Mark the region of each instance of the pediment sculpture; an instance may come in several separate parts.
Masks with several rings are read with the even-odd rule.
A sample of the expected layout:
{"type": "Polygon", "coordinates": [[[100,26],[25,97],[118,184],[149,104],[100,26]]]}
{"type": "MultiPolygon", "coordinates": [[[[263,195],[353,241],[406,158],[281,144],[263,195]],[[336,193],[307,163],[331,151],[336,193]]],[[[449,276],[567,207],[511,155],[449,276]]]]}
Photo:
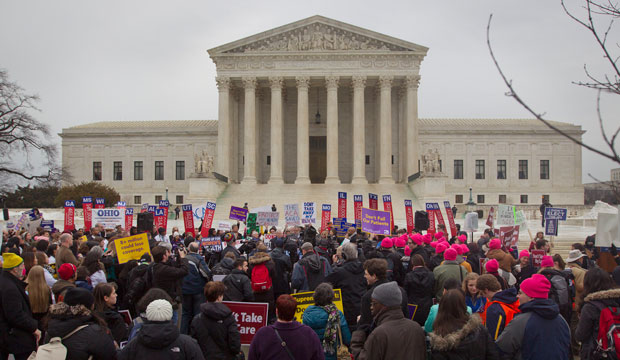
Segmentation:
{"type": "Polygon", "coordinates": [[[205,176],[212,173],[214,169],[214,161],[213,156],[209,156],[207,152],[204,150],[199,154],[195,154],[194,157],[195,174],[205,176]]]}
{"type": "Polygon", "coordinates": [[[422,167],[424,174],[428,176],[431,175],[439,175],[442,173],[440,163],[440,157],[439,153],[437,149],[431,150],[433,149],[428,149],[426,153],[422,155],[422,167]]]}

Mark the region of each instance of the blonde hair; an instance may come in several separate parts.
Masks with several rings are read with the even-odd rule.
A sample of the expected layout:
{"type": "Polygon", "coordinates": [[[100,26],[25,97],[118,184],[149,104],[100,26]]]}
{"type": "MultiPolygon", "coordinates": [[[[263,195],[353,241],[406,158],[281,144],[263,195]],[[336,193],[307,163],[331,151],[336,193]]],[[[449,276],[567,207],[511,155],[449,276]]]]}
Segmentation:
{"type": "Polygon", "coordinates": [[[28,293],[32,312],[35,313],[43,313],[47,312],[50,305],[50,289],[45,281],[44,268],[38,265],[34,265],[30,270],[27,277],[27,284],[26,289],[28,293]]]}
{"type": "Polygon", "coordinates": [[[474,272],[471,272],[467,274],[463,281],[462,285],[462,289],[465,294],[471,296],[468,289],[468,282],[471,281],[477,281],[477,280],[480,276],[480,275],[474,272]]]}

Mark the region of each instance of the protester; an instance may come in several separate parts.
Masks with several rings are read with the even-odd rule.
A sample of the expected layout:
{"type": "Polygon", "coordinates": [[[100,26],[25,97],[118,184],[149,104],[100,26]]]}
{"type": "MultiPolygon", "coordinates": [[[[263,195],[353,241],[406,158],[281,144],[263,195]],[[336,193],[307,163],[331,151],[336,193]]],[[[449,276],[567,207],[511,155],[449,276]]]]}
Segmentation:
{"type": "Polygon", "coordinates": [[[105,320],[108,327],[114,340],[119,344],[127,339],[128,335],[128,328],[123,318],[116,310],[117,295],[115,287],[111,284],[103,283],[96,286],[93,291],[93,295],[95,299],[94,304],[94,310],[97,315],[105,320]]]}
{"type": "Polygon", "coordinates": [[[60,237],[60,245],[56,253],[55,258],[56,269],[60,269],[64,263],[69,263],[77,267],[78,263],[76,258],[71,249],[71,247],[73,244],[73,235],[64,233],[60,237]]]}
{"type": "Polygon", "coordinates": [[[209,281],[211,272],[208,268],[203,256],[198,254],[199,246],[198,242],[190,242],[187,247],[189,252],[186,257],[188,264],[188,274],[184,277],[181,288],[182,294],[182,311],[181,326],[180,330],[182,334],[188,334],[191,321],[200,311],[200,306],[204,301],[205,297],[203,291],[205,284],[209,281]]]}
{"type": "Polygon", "coordinates": [[[222,281],[226,288],[224,295],[224,301],[243,301],[250,302],[254,301],[254,295],[251,284],[251,281],[247,273],[248,269],[248,264],[247,260],[241,258],[234,261],[234,268],[231,273],[225,277],[222,281]]]}
{"type": "Polygon", "coordinates": [[[415,255],[420,255],[423,259],[425,264],[428,264],[430,260],[428,253],[424,248],[424,237],[420,234],[416,233],[411,235],[407,241],[407,245],[411,250],[410,259],[415,255]]]}
{"type": "Polygon", "coordinates": [[[101,283],[107,283],[106,275],[104,271],[104,266],[100,261],[102,253],[101,247],[96,246],[88,252],[82,264],[84,266],[88,269],[88,275],[90,279],[90,285],[94,288],[101,283]]]}
{"type": "Polygon", "coordinates": [[[315,254],[313,245],[309,242],[305,242],[301,247],[302,253],[301,259],[294,265],[291,282],[291,287],[299,292],[308,291],[314,291],[317,285],[325,281],[326,277],[330,274],[332,270],[328,260],[315,254]]]}
{"type": "Polygon", "coordinates": [[[133,318],[128,339],[129,341],[133,339],[137,334],[140,330],[142,326],[147,320],[146,314],[146,310],[148,306],[152,301],[162,299],[167,301],[172,304],[174,302],[170,297],[164,290],[157,288],[150,288],[136,303],[136,310],[138,315],[133,318]]]}
{"type": "Polygon", "coordinates": [[[237,240],[232,236],[225,236],[223,240],[226,241],[227,246],[223,249],[220,255],[223,259],[228,253],[232,253],[234,255],[235,259],[239,258],[241,256],[236,246],[237,244],[237,240]]]}
{"type": "Polygon", "coordinates": [[[292,270],[292,264],[289,255],[286,254],[283,248],[286,239],[282,237],[281,231],[276,232],[277,237],[273,241],[273,249],[269,254],[275,265],[274,270],[275,270],[274,277],[272,280],[274,291],[274,299],[276,299],[283,294],[287,294],[291,292],[290,283],[290,277],[292,270]]]}
{"type": "Polygon", "coordinates": [[[495,277],[499,284],[500,284],[501,290],[505,290],[509,288],[510,287],[507,280],[499,273],[500,270],[498,261],[495,259],[491,259],[486,262],[485,267],[486,273],[495,277]]]}
{"type": "Polygon", "coordinates": [[[25,270],[25,275],[27,276],[30,270],[33,266],[37,265],[37,259],[35,256],[35,252],[31,251],[23,251],[21,255],[22,259],[24,260],[25,270]]]}
{"type": "Polygon", "coordinates": [[[387,273],[386,277],[388,281],[396,281],[399,285],[403,284],[405,274],[405,270],[400,259],[401,257],[393,248],[394,243],[393,239],[389,238],[385,238],[381,241],[381,245],[379,250],[378,255],[386,260],[388,264],[387,273]]]}
{"type": "Polygon", "coordinates": [[[228,252],[223,257],[220,262],[215,265],[212,270],[212,275],[227,275],[231,273],[234,266],[233,267],[234,262],[237,258],[233,252],[228,252]]]}
{"type": "Polygon", "coordinates": [[[467,270],[456,261],[457,253],[455,249],[450,248],[445,251],[443,263],[435,268],[433,272],[435,280],[434,288],[435,298],[440,299],[443,293],[443,283],[450,278],[456,279],[460,285],[467,275],[467,270]]]}
{"type": "Polygon", "coordinates": [[[568,267],[571,271],[574,279],[576,294],[575,299],[582,299],[584,290],[584,279],[586,272],[581,266],[582,258],[586,256],[578,250],[571,250],[567,259],[566,258],[566,263],[568,267]]]}
{"type": "Polygon", "coordinates": [[[479,277],[477,273],[472,272],[467,275],[464,280],[462,285],[462,289],[465,295],[466,302],[467,306],[471,308],[472,312],[475,313],[483,312],[487,301],[486,297],[480,295],[479,291],[476,287],[476,283],[479,277]]]}
{"type": "Polygon", "coordinates": [[[498,262],[501,269],[507,272],[511,272],[513,266],[517,265],[517,260],[514,259],[514,257],[502,249],[502,245],[500,239],[495,238],[490,241],[489,246],[490,250],[487,252],[486,257],[490,259],[496,259],[498,262]]]}
{"type": "Polygon", "coordinates": [[[55,284],[56,280],[53,275],[57,272],[49,265],[49,259],[45,252],[37,251],[35,255],[36,256],[38,265],[44,269],[44,277],[47,285],[51,288],[55,284]]]}
{"type": "MultiPolygon", "coordinates": [[[[181,300],[181,293],[179,293],[180,283],[183,278],[188,274],[188,261],[185,257],[186,253],[184,249],[178,249],[178,261],[169,262],[171,254],[170,250],[162,246],[156,246],[152,251],[154,262],[152,270],[152,286],[161,288],[167,292],[174,301],[174,307],[177,307],[181,300]]],[[[175,308],[172,319],[175,324],[178,320],[178,313],[175,308]]]]}
{"type": "Polygon", "coordinates": [[[426,268],[423,257],[418,253],[410,257],[409,265],[410,267],[409,272],[405,275],[404,288],[407,294],[408,304],[412,304],[417,306],[413,319],[415,321],[422,326],[428,316],[430,309],[433,304],[432,297],[433,299],[434,276],[432,272],[426,268]]]}
{"type": "Polygon", "coordinates": [[[58,270],[58,274],[59,278],[52,287],[51,289],[55,298],[57,302],[62,301],[62,294],[66,289],[71,287],[75,287],[75,282],[77,278],[77,270],[76,266],[71,263],[64,263],[58,270]]]}
{"type": "Polygon", "coordinates": [[[43,337],[46,326],[44,318],[48,315],[49,307],[52,303],[52,293],[45,280],[45,271],[41,266],[35,265],[28,274],[26,282],[28,284],[25,289],[28,294],[30,304],[33,317],[38,321],[38,329],[42,331],[43,337]]]}
{"type": "Polygon", "coordinates": [[[479,293],[488,299],[481,317],[489,332],[494,341],[497,339],[507,325],[513,320],[514,316],[520,312],[519,307],[519,302],[517,296],[517,289],[511,288],[502,291],[500,285],[495,276],[488,274],[484,274],[477,279],[476,284],[476,288],[481,292],[479,293]]]}
{"type": "Polygon", "coordinates": [[[570,321],[572,310],[572,304],[570,290],[570,280],[565,273],[555,268],[555,264],[551,256],[544,256],[541,262],[541,268],[539,273],[547,278],[551,285],[549,299],[555,302],[559,307],[560,313],[568,323],[570,321]]]}

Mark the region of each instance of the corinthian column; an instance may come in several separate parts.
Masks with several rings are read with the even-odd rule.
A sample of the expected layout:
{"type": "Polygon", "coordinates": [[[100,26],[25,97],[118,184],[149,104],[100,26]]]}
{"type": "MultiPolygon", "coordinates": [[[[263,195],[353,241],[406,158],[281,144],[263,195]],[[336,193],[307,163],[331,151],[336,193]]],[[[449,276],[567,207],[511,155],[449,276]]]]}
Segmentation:
{"type": "Polygon", "coordinates": [[[353,76],[352,80],[353,90],[353,173],[352,184],[367,184],[368,182],[365,175],[365,124],[364,93],[366,80],[366,76],[353,76]]]}
{"type": "Polygon", "coordinates": [[[271,152],[271,174],[268,183],[273,184],[283,184],[282,149],[283,134],[282,107],[282,95],[283,77],[271,77],[269,78],[271,90],[271,138],[270,142],[271,152]]]}
{"type": "Polygon", "coordinates": [[[242,80],[245,90],[244,109],[244,177],[242,181],[243,184],[256,184],[256,155],[257,153],[255,136],[257,132],[256,121],[256,98],[255,94],[256,84],[256,77],[243,77],[242,80]]]}
{"type": "Polygon", "coordinates": [[[391,159],[392,153],[392,135],[391,102],[391,89],[393,78],[392,76],[380,76],[379,80],[380,86],[380,156],[379,158],[380,164],[379,184],[393,184],[392,167],[391,159]]]}
{"type": "Polygon", "coordinates": [[[230,171],[229,173],[231,156],[230,137],[230,118],[229,113],[230,105],[229,101],[230,83],[230,77],[218,76],[216,79],[216,84],[218,88],[219,95],[218,116],[218,125],[217,168],[216,172],[227,177],[230,177],[230,171]]]}
{"type": "Polygon", "coordinates": [[[418,166],[418,101],[418,95],[417,93],[420,79],[420,75],[415,75],[411,76],[407,76],[405,80],[406,88],[406,141],[406,175],[405,182],[407,177],[412,175],[419,171],[418,166]]]}
{"type": "Polygon", "coordinates": [[[297,119],[297,177],[295,181],[296,184],[310,184],[309,171],[309,129],[308,106],[308,99],[309,77],[296,77],[298,96],[297,119]]]}
{"type": "Polygon", "coordinates": [[[338,116],[338,86],[339,76],[326,76],[327,100],[327,142],[326,146],[327,158],[327,172],[325,182],[327,184],[340,184],[340,181],[338,171],[338,116]]]}

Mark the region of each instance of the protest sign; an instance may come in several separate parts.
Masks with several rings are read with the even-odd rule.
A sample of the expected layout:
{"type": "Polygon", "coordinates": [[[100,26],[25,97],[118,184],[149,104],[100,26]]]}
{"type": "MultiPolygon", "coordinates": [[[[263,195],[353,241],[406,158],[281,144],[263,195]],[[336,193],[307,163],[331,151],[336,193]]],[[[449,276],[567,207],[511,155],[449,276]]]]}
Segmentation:
{"type": "Polygon", "coordinates": [[[557,236],[558,234],[558,228],[559,220],[557,219],[545,219],[545,235],[550,236],[557,236]]]}
{"type": "Polygon", "coordinates": [[[257,231],[260,229],[259,228],[256,223],[257,218],[257,214],[255,213],[249,213],[247,219],[246,224],[247,230],[247,234],[250,235],[252,231],[257,231]]]}
{"type": "Polygon", "coordinates": [[[190,204],[183,204],[182,207],[185,232],[190,234],[194,237],[195,237],[194,216],[193,218],[192,205],[190,204]]]}
{"type": "Polygon", "coordinates": [[[545,219],[552,219],[561,220],[565,221],[567,218],[567,209],[565,208],[558,208],[546,207],[545,210],[545,219]]]}
{"type": "Polygon", "coordinates": [[[219,221],[217,226],[216,230],[220,230],[226,232],[230,232],[232,227],[230,222],[224,221],[219,221]]]}
{"type": "Polygon", "coordinates": [[[279,212],[267,211],[257,212],[257,219],[256,221],[258,225],[265,226],[277,226],[278,224],[279,216],[279,212]]]}
{"type": "Polygon", "coordinates": [[[19,231],[25,224],[28,218],[28,214],[24,213],[22,213],[20,217],[15,221],[14,228],[15,231],[19,231]]]}
{"type": "MultiPolygon", "coordinates": [[[[303,292],[299,293],[291,294],[291,296],[295,298],[297,303],[297,307],[295,315],[296,320],[301,323],[303,319],[303,314],[308,307],[315,304],[314,297],[313,299],[314,292],[303,292]]],[[[343,307],[341,289],[334,289],[334,296],[333,303],[339,310],[344,312],[343,307]]]]}
{"type": "Polygon", "coordinates": [[[54,220],[42,220],[40,224],[41,227],[46,230],[51,232],[54,228],[54,220]]]}
{"type": "Polygon", "coordinates": [[[97,209],[104,209],[105,207],[105,198],[96,198],[95,200],[95,204],[94,208],[97,209]]]}
{"type": "Polygon", "coordinates": [[[156,211],[157,207],[156,205],[148,205],[147,210],[149,212],[155,214],[155,209],[156,211]]]}
{"type": "Polygon", "coordinates": [[[345,218],[346,218],[347,214],[347,193],[345,192],[338,192],[338,217],[345,218]]]}
{"type": "Polygon", "coordinates": [[[222,303],[228,307],[232,312],[237,324],[240,335],[241,344],[248,345],[251,343],[254,336],[259,329],[267,325],[268,307],[268,303],[239,302],[223,301],[222,303]]]}
{"type": "Polygon", "coordinates": [[[428,217],[429,223],[429,227],[427,231],[428,233],[433,234],[435,233],[436,229],[435,218],[436,218],[435,214],[435,210],[434,203],[427,203],[426,202],[425,207],[428,217]]]}
{"type": "Polygon", "coordinates": [[[388,212],[365,208],[362,208],[362,214],[361,223],[362,231],[373,234],[390,235],[390,223],[391,225],[390,213],[388,212]]]}
{"type": "Polygon", "coordinates": [[[346,222],[346,218],[341,218],[337,217],[339,218],[333,218],[332,224],[336,230],[336,233],[337,237],[342,238],[345,236],[348,229],[349,225],[352,225],[346,222]]]}
{"type": "Polygon", "coordinates": [[[229,215],[229,219],[245,222],[247,217],[248,211],[247,209],[233,206],[232,205],[230,211],[229,215]]]}
{"type": "Polygon", "coordinates": [[[315,224],[316,222],[316,203],[314,202],[304,202],[303,205],[303,209],[302,218],[301,220],[302,224],[315,224]]]}
{"type": "Polygon", "coordinates": [[[410,319],[413,320],[417,311],[418,307],[418,305],[414,304],[407,304],[409,312],[410,319]]]}
{"type": "Polygon", "coordinates": [[[92,215],[93,203],[93,199],[90,195],[86,197],[82,197],[83,214],[84,222],[84,229],[85,231],[89,231],[92,227],[92,215]]]}
{"type": "Polygon", "coordinates": [[[145,204],[142,204],[141,209],[140,213],[141,211],[141,213],[148,212],[149,203],[148,205],[148,203],[143,203],[145,204]]]}
{"type": "Polygon", "coordinates": [[[64,206],[64,231],[70,231],[75,229],[74,217],[75,209],[75,201],[73,200],[66,200],[64,206]]]}
{"type": "Polygon", "coordinates": [[[378,195],[376,194],[369,193],[369,208],[374,210],[378,210],[378,195]]]}
{"type": "Polygon", "coordinates": [[[390,213],[390,233],[392,233],[394,228],[394,219],[393,210],[392,206],[391,195],[383,195],[382,200],[383,198],[384,210],[390,213]]]}
{"type": "Polygon", "coordinates": [[[494,207],[491,207],[486,221],[486,225],[492,228],[493,228],[494,221],[495,209],[494,207]]]}
{"type": "Polygon", "coordinates": [[[220,237],[207,237],[201,239],[201,247],[205,248],[205,250],[213,252],[221,252],[222,250],[222,241],[220,237]]]}
{"type": "Polygon", "coordinates": [[[133,221],[133,215],[134,209],[132,208],[127,208],[125,211],[125,227],[124,227],[127,231],[132,227],[133,221]]]}
{"type": "MultiPolygon", "coordinates": [[[[142,255],[146,253],[150,254],[150,249],[147,234],[143,233],[141,234],[132,236],[118,239],[114,241],[117,256],[119,264],[125,263],[131,260],[136,260],[140,259],[142,255]]],[[[119,211],[118,208],[114,210],[119,211]]]]}
{"type": "Polygon", "coordinates": [[[501,204],[498,207],[496,215],[494,224],[501,226],[514,226],[514,206],[501,204]]]}
{"type": "Polygon", "coordinates": [[[406,218],[407,234],[411,234],[414,228],[414,221],[412,205],[412,200],[404,200],[405,210],[406,214],[406,218]]]}
{"type": "Polygon", "coordinates": [[[160,200],[159,203],[159,208],[164,210],[163,219],[163,226],[161,226],[165,229],[167,229],[167,225],[169,210],[169,201],[167,200],[160,200]]]}
{"type": "Polygon", "coordinates": [[[517,225],[515,226],[503,226],[499,228],[499,237],[505,247],[509,249],[513,246],[517,246],[518,242],[519,230],[519,226],[517,225]]]}
{"type": "Polygon", "coordinates": [[[454,236],[453,237],[457,235],[457,230],[453,215],[451,206],[449,201],[444,201],[444,206],[448,220],[451,236],[454,236]]]}
{"type": "Polygon", "coordinates": [[[525,229],[527,226],[527,219],[524,211],[523,210],[519,210],[514,213],[515,225],[519,225],[522,229],[525,229]]]}
{"type": "Polygon", "coordinates": [[[441,209],[438,203],[433,203],[434,212],[439,224],[443,226],[443,227],[447,229],[444,221],[443,216],[441,213],[441,209]]]}
{"type": "Polygon", "coordinates": [[[354,195],[354,210],[356,223],[359,220],[361,220],[361,210],[363,206],[363,195],[354,195]]]}
{"type": "Polygon", "coordinates": [[[327,204],[323,204],[322,207],[321,226],[321,231],[327,229],[328,223],[330,221],[331,215],[331,205],[327,204]]]}
{"type": "Polygon", "coordinates": [[[620,214],[607,213],[599,212],[597,222],[595,243],[596,247],[611,247],[612,244],[617,247],[620,247],[620,214]]]}
{"type": "Polygon", "coordinates": [[[474,212],[470,212],[465,215],[465,221],[463,229],[465,231],[471,231],[469,232],[477,231],[478,227],[478,213],[474,212]]]}
{"type": "Polygon", "coordinates": [[[274,234],[265,234],[263,238],[263,241],[266,246],[270,249],[274,248],[271,246],[272,240],[276,238],[276,235],[274,234]]]}
{"type": "Polygon", "coordinates": [[[299,206],[298,204],[285,204],[284,207],[285,225],[287,226],[291,226],[300,225],[299,206]]]}
{"type": "Polygon", "coordinates": [[[543,258],[546,254],[545,250],[532,250],[531,252],[531,256],[532,262],[534,267],[540,267],[543,258]]]}
{"type": "Polygon", "coordinates": [[[164,226],[164,219],[165,221],[164,214],[165,214],[164,209],[160,208],[156,208],[158,209],[155,209],[154,218],[154,226],[156,229],[163,228],[164,226]]]}
{"type": "Polygon", "coordinates": [[[126,208],[126,202],[124,201],[118,201],[116,205],[117,208],[122,211],[123,213],[126,208]]]}
{"type": "Polygon", "coordinates": [[[216,203],[211,202],[207,202],[205,207],[205,211],[201,232],[201,237],[207,237],[209,233],[209,229],[211,228],[213,221],[215,211],[216,207],[216,203]]]}

